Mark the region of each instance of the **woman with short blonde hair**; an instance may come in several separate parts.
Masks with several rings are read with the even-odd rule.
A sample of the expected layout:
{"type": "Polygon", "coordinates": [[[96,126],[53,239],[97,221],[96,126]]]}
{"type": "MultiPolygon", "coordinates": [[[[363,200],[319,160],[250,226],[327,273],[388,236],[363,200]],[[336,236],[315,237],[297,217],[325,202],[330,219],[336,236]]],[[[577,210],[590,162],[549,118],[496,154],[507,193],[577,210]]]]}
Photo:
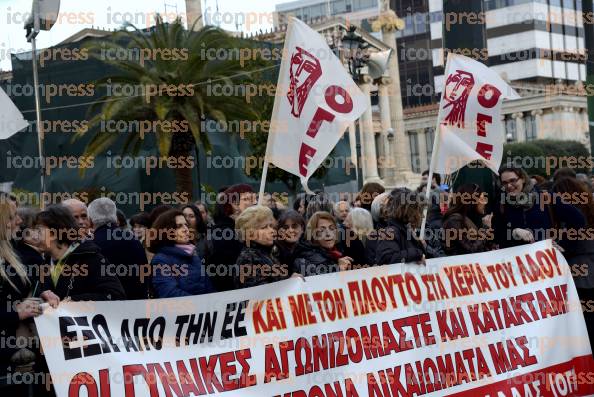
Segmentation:
{"type": "Polygon", "coordinates": [[[266,225],[271,222],[274,223],[274,219],[272,211],[269,207],[263,206],[254,206],[246,209],[235,219],[235,228],[239,238],[249,246],[250,240],[253,239],[253,232],[257,231],[262,225],[266,225]]]}
{"type": "Polygon", "coordinates": [[[235,219],[235,226],[238,237],[242,240],[244,245],[236,262],[236,268],[233,275],[233,284],[235,289],[257,286],[283,280],[290,276],[290,267],[286,264],[280,264],[273,251],[276,235],[276,223],[271,208],[263,206],[254,206],[246,209],[235,219]]]}

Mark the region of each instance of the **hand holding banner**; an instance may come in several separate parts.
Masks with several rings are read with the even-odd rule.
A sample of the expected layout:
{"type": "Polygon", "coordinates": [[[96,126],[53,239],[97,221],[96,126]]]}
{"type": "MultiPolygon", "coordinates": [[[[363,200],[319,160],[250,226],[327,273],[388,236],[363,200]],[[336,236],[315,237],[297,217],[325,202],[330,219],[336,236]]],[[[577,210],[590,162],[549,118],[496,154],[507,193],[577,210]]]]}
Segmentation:
{"type": "Polygon", "coordinates": [[[304,397],[389,397],[412,396],[444,397],[584,396],[594,394],[594,363],[579,299],[566,261],[548,240],[534,244],[471,255],[429,259],[426,266],[397,264],[311,277],[304,281],[293,278],[273,284],[216,294],[142,301],[61,303],[58,309],[49,309],[35,321],[58,397],[181,397],[220,395],[231,397],[262,396],[304,397]]]}

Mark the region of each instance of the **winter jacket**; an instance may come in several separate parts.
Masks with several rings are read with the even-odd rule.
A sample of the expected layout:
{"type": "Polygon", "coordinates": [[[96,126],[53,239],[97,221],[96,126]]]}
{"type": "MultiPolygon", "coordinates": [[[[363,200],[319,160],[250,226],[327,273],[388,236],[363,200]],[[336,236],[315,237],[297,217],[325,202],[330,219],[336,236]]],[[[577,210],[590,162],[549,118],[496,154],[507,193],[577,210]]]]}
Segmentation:
{"type": "MultiPolygon", "coordinates": [[[[0,258],[0,266],[5,267],[5,272],[10,280],[15,286],[14,287],[7,281],[0,277],[0,333],[5,340],[11,337],[15,337],[17,329],[21,322],[16,311],[15,306],[30,294],[32,286],[28,283],[24,283],[20,277],[16,275],[12,269],[6,269],[6,263],[0,258]]],[[[13,354],[20,350],[13,346],[8,345],[0,349],[0,376],[6,375],[8,369],[11,365],[10,360],[13,354]]]]}
{"type": "MultiPolygon", "coordinates": [[[[229,217],[222,217],[217,220],[214,227],[210,230],[209,246],[207,248],[209,255],[206,259],[206,263],[213,265],[217,267],[224,266],[229,268],[236,263],[238,257],[243,247],[242,243],[237,237],[235,229],[235,223],[233,219],[229,217]]],[[[217,271],[212,278],[214,285],[218,291],[226,291],[234,289],[233,271],[217,271]]]]}
{"type": "Polygon", "coordinates": [[[237,260],[238,271],[234,273],[234,288],[238,289],[267,284],[283,280],[289,277],[290,273],[288,265],[279,263],[278,259],[272,255],[273,247],[268,247],[252,242],[249,247],[244,246],[237,260]]]}
{"type": "Polygon", "coordinates": [[[411,233],[407,233],[408,227],[394,220],[388,220],[386,228],[378,230],[378,239],[376,251],[376,261],[377,265],[383,265],[399,263],[406,263],[417,262],[421,260],[425,252],[421,243],[413,238],[411,233]]]}
{"type": "Polygon", "coordinates": [[[340,235],[340,240],[337,244],[337,249],[343,253],[344,255],[353,259],[353,264],[362,266],[367,264],[367,259],[365,250],[365,246],[354,231],[351,229],[346,229],[342,224],[339,228],[340,235]]]}
{"type": "MultiPolygon", "coordinates": [[[[26,243],[22,238],[17,241],[12,241],[11,243],[21,262],[27,269],[28,274],[33,286],[38,279],[37,275],[41,274],[40,273],[40,268],[45,262],[42,254],[34,248],[26,243]]],[[[40,291],[36,291],[37,295],[40,291]]]]}
{"type": "Polygon", "coordinates": [[[293,264],[293,272],[298,273],[305,277],[336,272],[339,272],[338,260],[326,249],[306,241],[300,241],[295,249],[294,255],[296,259],[293,264]]]}
{"type": "Polygon", "coordinates": [[[182,297],[183,296],[198,295],[216,292],[215,288],[211,280],[203,268],[202,260],[198,255],[196,251],[190,254],[178,247],[174,246],[166,246],[161,248],[153,258],[151,264],[153,271],[153,278],[152,282],[154,291],[156,298],[182,297]]]}
{"type": "Polygon", "coordinates": [[[443,247],[448,256],[455,255],[461,255],[488,251],[490,249],[492,233],[485,229],[480,230],[471,219],[459,213],[453,213],[444,219],[443,225],[444,235],[443,247]]]}
{"type": "Polygon", "coordinates": [[[573,277],[575,284],[578,289],[594,289],[594,240],[582,240],[569,241],[564,247],[565,251],[563,254],[572,270],[573,277]]]}
{"type": "Polygon", "coordinates": [[[100,248],[95,244],[89,241],[83,241],[73,252],[69,254],[65,260],[62,272],[55,286],[50,275],[45,276],[41,282],[43,288],[39,291],[51,290],[62,300],[69,296],[73,301],[91,301],[126,300],[126,295],[122,286],[118,278],[108,273],[105,268],[107,264],[105,257],[101,253],[100,248]]]}
{"type": "Polygon", "coordinates": [[[94,236],[92,241],[100,248],[103,255],[107,260],[109,264],[110,274],[116,275],[119,279],[126,292],[127,299],[147,299],[150,282],[150,278],[146,278],[147,272],[141,269],[149,264],[148,263],[144,249],[142,245],[134,236],[132,231],[122,229],[109,225],[104,225],[94,230],[94,236]]]}
{"type": "Polygon", "coordinates": [[[495,242],[502,248],[510,247],[525,244],[525,241],[514,240],[512,234],[513,230],[517,228],[530,230],[533,234],[536,241],[547,240],[548,234],[553,228],[557,229],[573,228],[578,229],[585,226],[585,219],[579,209],[570,204],[564,203],[558,196],[554,203],[550,204],[544,202],[542,198],[544,193],[537,188],[533,188],[524,194],[530,195],[532,204],[519,205],[511,202],[503,203],[495,207],[492,224],[494,230],[495,242]]]}

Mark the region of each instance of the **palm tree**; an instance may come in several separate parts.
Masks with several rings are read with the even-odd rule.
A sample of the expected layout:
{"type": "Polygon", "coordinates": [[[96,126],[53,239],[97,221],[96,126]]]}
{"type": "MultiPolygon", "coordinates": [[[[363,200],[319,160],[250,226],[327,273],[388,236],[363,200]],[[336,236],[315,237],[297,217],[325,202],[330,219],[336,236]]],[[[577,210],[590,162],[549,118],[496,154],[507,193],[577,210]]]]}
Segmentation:
{"type": "MultiPolygon", "coordinates": [[[[157,87],[174,86],[179,88],[178,95],[172,96],[163,91],[162,95],[151,96],[148,101],[143,95],[125,97],[103,96],[90,109],[91,116],[87,129],[78,131],[75,140],[88,132],[97,132],[102,120],[117,120],[134,121],[139,120],[169,122],[188,127],[186,132],[165,131],[161,124],[156,124],[155,134],[159,155],[179,158],[192,156],[197,145],[201,144],[208,153],[212,148],[200,121],[209,119],[224,122],[235,120],[256,120],[261,116],[253,105],[248,104],[243,96],[216,96],[209,92],[209,85],[214,83],[226,86],[234,86],[256,81],[261,75],[259,70],[268,69],[270,64],[257,59],[242,65],[235,55],[241,47],[246,48],[246,41],[231,36],[219,28],[207,26],[196,32],[184,29],[180,20],[166,24],[157,16],[156,25],[149,30],[141,30],[129,24],[106,40],[90,42],[86,47],[95,58],[99,58],[116,68],[116,72],[97,81],[95,86],[108,88],[117,84],[135,87],[157,87]],[[177,50],[179,60],[164,59],[161,55],[145,60],[143,64],[136,59],[116,60],[104,60],[101,54],[125,51],[138,53],[138,48],[149,54],[163,54],[163,50],[177,50]],[[209,49],[224,49],[230,56],[211,59],[206,55],[209,49]]],[[[106,150],[120,138],[119,133],[101,132],[94,135],[87,145],[85,151],[85,156],[96,156],[106,150]]],[[[191,168],[176,168],[175,173],[177,191],[192,197],[193,185],[191,168]]],[[[140,134],[130,133],[124,138],[121,155],[137,156],[146,141],[140,134]]]]}

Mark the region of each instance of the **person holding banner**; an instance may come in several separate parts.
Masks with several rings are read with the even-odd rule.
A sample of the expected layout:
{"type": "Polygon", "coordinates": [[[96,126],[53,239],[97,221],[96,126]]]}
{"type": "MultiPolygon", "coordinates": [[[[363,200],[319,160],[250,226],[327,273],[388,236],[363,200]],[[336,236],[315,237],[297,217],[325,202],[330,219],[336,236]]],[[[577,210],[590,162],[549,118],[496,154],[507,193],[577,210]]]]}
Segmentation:
{"type": "MultiPolygon", "coordinates": [[[[16,204],[7,194],[0,194],[0,331],[4,340],[15,340],[12,346],[6,346],[1,349],[0,360],[0,376],[11,376],[17,366],[35,361],[35,355],[32,350],[33,340],[25,337],[30,335],[24,335],[21,331],[28,328],[32,324],[31,319],[42,314],[41,299],[31,297],[33,286],[27,275],[27,270],[14,250],[10,243],[19,225],[20,221],[16,211],[16,204]]],[[[13,396],[25,395],[26,388],[19,385],[7,389],[1,389],[6,393],[11,392],[13,396]]],[[[57,306],[57,302],[52,301],[52,306],[57,306]]]]}
{"type": "Polygon", "coordinates": [[[443,217],[444,249],[447,255],[460,255],[484,252],[490,250],[493,238],[492,230],[485,228],[482,219],[485,215],[486,207],[488,200],[486,193],[482,191],[477,184],[466,184],[457,188],[454,194],[450,195],[450,207],[443,217]]]}
{"type": "Polygon", "coordinates": [[[256,206],[248,208],[237,217],[235,224],[238,235],[244,245],[236,263],[239,270],[233,273],[234,288],[239,289],[261,285],[283,280],[289,277],[289,266],[285,263],[281,264],[272,254],[276,233],[275,226],[276,222],[271,209],[264,206],[256,206]]]}
{"type": "Polygon", "coordinates": [[[306,232],[306,240],[299,243],[295,250],[295,261],[293,265],[293,272],[303,275],[304,277],[335,272],[349,269],[354,259],[343,255],[337,248],[338,236],[338,228],[335,218],[328,212],[319,211],[313,214],[307,223],[306,232]]]}
{"type": "Polygon", "coordinates": [[[44,272],[40,274],[42,295],[52,293],[58,296],[60,300],[69,299],[73,301],[92,301],[121,300],[126,299],[126,294],[117,276],[109,274],[105,268],[108,264],[97,245],[87,240],[80,240],[79,228],[76,221],[67,208],[61,205],[51,205],[37,215],[35,221],[36,227],[39,231],[40,247],[49,260],[49,275],[44,272]]]}
{"type": "Polygon", "coordinates": [[[495,241],[499,248],[505,248],[545,240],[551,238],[560,243],[558,230],[571,229],[579,229],[585,226],[585,218],[575,206],[561,201],[558,196],[552,198],[550,193],[544,191],[533,185],[527,173],[520,167],[506,166],[500,169],[499,174],[502,191],[499,205],[495,206],[492,222],[495,241]]]}
{"type": "Polygon", "coordinates": [[[155,255],[151,261],[152,273],[153,277],[152,282],[156,298],[162,298],[181,297],[211,293],[216,291],[212,282],[209,277],[203,270],[202,259],[198,254],[195,246],[191,244],[189,227],[183,212],[177,209],[172,209],[161,214],[154,222],[150,231],[151,238],[148,247],[155,255]]]}

